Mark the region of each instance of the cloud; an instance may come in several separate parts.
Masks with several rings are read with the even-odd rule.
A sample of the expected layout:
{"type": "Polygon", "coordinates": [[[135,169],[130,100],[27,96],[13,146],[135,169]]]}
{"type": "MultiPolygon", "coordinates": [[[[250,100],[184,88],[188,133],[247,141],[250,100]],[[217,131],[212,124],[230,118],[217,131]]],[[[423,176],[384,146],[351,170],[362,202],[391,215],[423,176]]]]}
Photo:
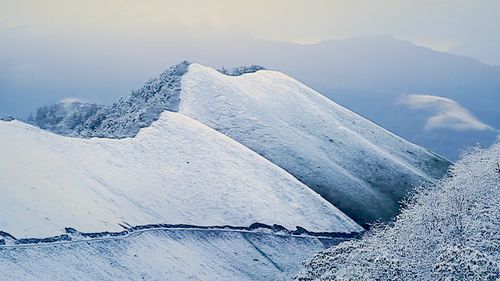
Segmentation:
{"type": "Polygon", "coordinates": [[[431,116],[426,120],[425,130],[444,129],[442,128],[457,130],[457,131],[476,130],[495,130],[492,127],[482,122],[478,119],[469,111],[453,100],[448,98],[423,94],[403,96],[397,103],[414,110],[425,110],[431,112],[431,116]]]}
{"type": "Polygon", "coordinates": [[[59,103],[67,104],[72,103],[88,103],[90,102],[86,100],[81,98],[75,97],[68,97],[70,98],[66,98],[59,101],[59,103]]]}

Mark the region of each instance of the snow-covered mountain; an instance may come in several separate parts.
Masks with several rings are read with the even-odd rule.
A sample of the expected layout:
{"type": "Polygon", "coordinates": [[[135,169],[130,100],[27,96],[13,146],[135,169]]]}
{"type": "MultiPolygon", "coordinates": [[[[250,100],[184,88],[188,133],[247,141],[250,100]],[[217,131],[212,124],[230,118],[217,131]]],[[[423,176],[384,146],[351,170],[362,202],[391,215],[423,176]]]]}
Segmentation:
{"type": "Polygon", "coordinates": [[[2,214],[0,218],[0,229],[17,237],[45,237],[59,234],[67,227],[74,227],[83,231],[107,231],[123,229],[120,225],[137,225],[155,223],[169,223],[203,225],[249,225],[256,222],[282,225],[291,229],[300,226],[313,231],[340,232],[361,231],[360,227],[347,216],[286,172],[244,146],[196,121],[180,114],[171,112],[163,112],[158,120],[142,130],[134,138],[114,139],[99,138],[85,139],[60,136],[18,121],[0,121],[0,181],[2,214]]]}
{"type": "MultiPolygon", "coordinates": [[[[232,75],[225,75],[229,71],[219,71],[201,65],[184,62],[169,69],[156,78],[152,79],[142,88],[133,92],[129,99],[122,99],[113,105],[102,107],[68,135],[110,137],[118,138],[133,137],[141,127],[146,127],[158,118],[162,111],[176,111],[199,121],[245,145],[287,171],[317,192],[358,222],[362,224],[379,219],[388,219],[397,213],[400,201],[412,187],[423,181],[430,181],[443,175],[449,164],[447,160],[427,150],[410,143],[324,97],[296,80],[276,71],[268,71],[256,66],[245,68],[241,71],[231,71],[232,75]]],[[[37,120],[41,125],[47,121],[42,118],[37,120]]]]}
{"type": "Polygon", "coordinates": [[[147,82],[145,86],[110,106],[90,104],[75,100],[66,100],[56,105],[42,108],[26,123],[8,118],[0,120],[0,207],[0,272],[8,272],[11,279],[52,279],[53,275],[79,279],[145,279],[246,280],[287,279],[296,272],[301,261],[343,239],[354,237],[364,229],[359,224],[392,217],[398,212],[399,202],[415,185],[442,177],[450,162],[429,151],[406,141],[331,101],[291,77],[256,66],[217,70],[200,65],[183,62],[147,82]],[[64,265],[51,271],[39,271],[55,263],[64,265]]]}
{"type": "Polygon", "coordinates": [[[449,162],[436,154],[406,141],[330,100],[294,79],[280,72],[264,70],[235,77],[224,75],[213,69],[197,64],[191,64],[186,74],[182,76],[179,112],[195,119],[219,131],[244,144],[286,170],[307,185],[316,191],[359,223],[365,223],[380,219],[387,219],[395,215],[399,208],[398,202],[416,185],[423,181],[429,181],[441,177],[447,169],[449,162]]]}

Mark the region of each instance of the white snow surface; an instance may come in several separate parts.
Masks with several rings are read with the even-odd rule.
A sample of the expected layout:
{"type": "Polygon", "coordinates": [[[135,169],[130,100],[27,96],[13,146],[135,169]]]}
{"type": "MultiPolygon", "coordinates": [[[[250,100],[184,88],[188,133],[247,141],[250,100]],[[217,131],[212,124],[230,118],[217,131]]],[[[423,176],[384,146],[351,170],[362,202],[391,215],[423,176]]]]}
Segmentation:
{"type": "Polygon", "coordinates": [[[316,251],[324,250],[326,245],[319,239],[311,237],[302,237],[284,236],[260,233],[213,230],[170,230],[145,231],[130,237],[53,244],[22,246],[0,246],[0,280],[34,280],[41,281],[72,280],[134,280],[163,280],[231,280],[291,280],[301,266],[302,261],[311,258],[316,251]]]}
{"type": "Polygon", "coordinates": [[[73,227],[84,232],[111,231],[123,230],[117,223],[136,225],[155,223],[178,223],[198,225],[230,225],[247,226],[255,222],[270,224],[279,224],[292,229],[297,225],[313,231],[347,232],[360,231],[361,227],[332,205],[283,170],[244,146],[196,121],[177,113],[165,112],[151,126],[141,129],[136,137],[121,139],[104,139],[100,138],[84,139],[60,136],[18,121],[0,121],[0,204],[1,208],[0,229],[17,237],[46,237],[63,233],[65,227],[73,227]]]}
{"type": "Polygon", "coordinates": [[[430,181],[443,175],[449,165],[448,161],[420,147],[406,141],[330,100],[296,80],[280,72],[263,70],[238,76],[227,76],[211,68],[196,64],[191,64],[186,74],[182,76],[179,113],[189,116],[223,133],[250,148],[284,169],[315,190],[359,223],[370,222],[380,218],[387,219],[395,215],[399,209],[398,203],[413,187],[423,181],[430,181]]]}

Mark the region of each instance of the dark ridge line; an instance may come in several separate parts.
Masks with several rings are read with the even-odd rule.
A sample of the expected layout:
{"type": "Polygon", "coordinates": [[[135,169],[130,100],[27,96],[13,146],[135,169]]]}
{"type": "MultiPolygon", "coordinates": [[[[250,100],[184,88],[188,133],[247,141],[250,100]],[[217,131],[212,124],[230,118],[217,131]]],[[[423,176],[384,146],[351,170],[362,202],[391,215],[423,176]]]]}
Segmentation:
{"type": "Polygon", "coordinates": [[[17,239],[8,233],[0,230],[0,245],[6,245],[5,238],[13,240],[15,245],[28,245],[47,244],[59,242],[80,241],[85,241],[93,239],[121,237],[124,237],[139,231],[149,230],[172,229],[214,230],[252,231],[257,230],[270,230],[274,234],[283,234],[289,236],[295,236],[338,239],[355,239],[360,237],[361,233],[353,232],[349,233],[335,232],[319,232],[309,231],[297,225],[295,230],[290,230],[280,225],[275,224],[271,225],[260,223],[254,223],[247,227],[243,226],[233,226],[229,225],[217,226],[204,226],[184,224],[151,224],[134,226],[119,232],[109,232],[111,231],[85,233],[69,227],[65,228],[65,234],[44,238],[25,238],[17,239]]]}

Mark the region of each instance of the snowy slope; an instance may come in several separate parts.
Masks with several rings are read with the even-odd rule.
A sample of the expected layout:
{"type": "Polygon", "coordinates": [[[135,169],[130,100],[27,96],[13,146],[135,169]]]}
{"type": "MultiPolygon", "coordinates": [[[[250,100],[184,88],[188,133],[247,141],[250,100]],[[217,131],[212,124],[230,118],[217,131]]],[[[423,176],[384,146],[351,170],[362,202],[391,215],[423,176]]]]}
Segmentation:
{"type": "Polygon", "coordinates": [[[263,70],[235,77],[225,75],[213,69],[197,64],[191,64],[186,74],[182,75],[179,112],[195,119],[221,132],[252,149],[286,170],[330,201],[359,223],[366,223],[380,218],[387,219],[396,214],[399,208],[398,203],[409,190],[423,180],[430,181],[443,175],[450,162],[424,149],[406,141],[333,102],[294,79],[279,72],[263,70]]]}
{"type": "Polygon", "coordinates": [[[205,230],[170,230],[149,231],[125,238],[120,238],[42,245],[18,246],[14,247],[0,246],[0,280],[36,280],[41,281],[72,280],[208,280],[289,280],[300,270],[301,262],[312,257],[316,251],[325,250],[325,239],[276,235],[261,233],[205,230]]]}
{"type": "Polygon", "coordinates": [[[61,233],[65,227],[74,227],[82,231],[110,231],[122,229],[118,224],[178,223],[202,225],[249,225],[255,222],[279,224],[291,229],[298,225],[313,231],[347,232],[360,230],[359,226],[332,205],[281,169],[242,145],[196,121],[177,113],[163,112],[159,119],[148,127],[141,129],[136,137],[121,139],[85,139],[65,137],[48,132],[18,121],[0,121],[0,202],[1,209],[0,229],[18,237],[45,237],[61,233]]]}

